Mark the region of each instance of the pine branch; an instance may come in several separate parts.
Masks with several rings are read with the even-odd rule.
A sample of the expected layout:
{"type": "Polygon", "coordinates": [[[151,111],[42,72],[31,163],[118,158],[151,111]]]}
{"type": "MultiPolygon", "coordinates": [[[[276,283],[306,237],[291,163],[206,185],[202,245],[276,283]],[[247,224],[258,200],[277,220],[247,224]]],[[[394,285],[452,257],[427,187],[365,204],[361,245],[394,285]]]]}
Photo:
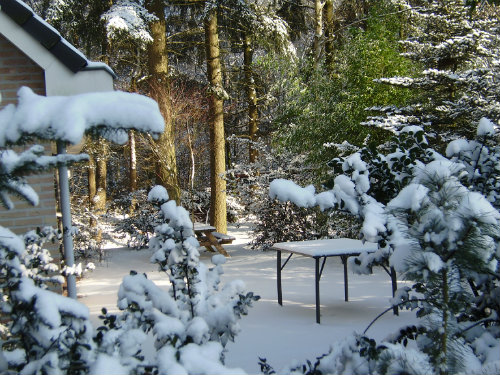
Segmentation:
{"type": "Polygon", "coordinates": [[[429,302],[429,300],[427,299],[411,299],[413,300],[404,301],[390,307],[385,310],[376,316],[369,324],[365,329],[363,332],[363,335],[367,334],[366,333],[373,324],[384,315],[388,312],[392,310],[393,310],[394,307],[398,307],[398,308],[407,304],[410,302],[429,302]]]}

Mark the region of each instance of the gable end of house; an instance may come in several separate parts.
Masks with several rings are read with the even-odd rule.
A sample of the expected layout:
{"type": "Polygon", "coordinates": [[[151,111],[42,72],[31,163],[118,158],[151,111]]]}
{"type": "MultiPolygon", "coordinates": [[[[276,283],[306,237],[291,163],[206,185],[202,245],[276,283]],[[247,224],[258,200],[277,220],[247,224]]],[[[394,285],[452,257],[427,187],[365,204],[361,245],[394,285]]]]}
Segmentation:
{"type": "Polygon", "coordinates": [[[86,57],[63,38],[58,31],[33,12],[31,8],[19,0],[0,0],[0,10],[4,13],[17,24],[34,39],[36,40],[73,73],[86,70],[104,70],[115,78],[114,72],[105,64],[90,64],[86,57]]]}

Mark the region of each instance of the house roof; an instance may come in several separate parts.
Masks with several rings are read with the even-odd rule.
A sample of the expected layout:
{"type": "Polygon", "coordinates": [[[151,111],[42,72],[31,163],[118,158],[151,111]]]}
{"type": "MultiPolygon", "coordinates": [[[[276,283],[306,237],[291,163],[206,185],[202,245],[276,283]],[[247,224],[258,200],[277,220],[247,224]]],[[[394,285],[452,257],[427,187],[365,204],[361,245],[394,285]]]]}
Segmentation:
{"type": "Polygon", "coordinates": [[[87,70],[105,70],[115,78],[115,74],[109,66],[103,63],[89,61],[82,53],[61,36],[59,32],[32,11],[33,10],[23,2],[19,0],[0,0],[0,10],[4,13],[36,40],[64,65],[74,73],[87,70]]]}

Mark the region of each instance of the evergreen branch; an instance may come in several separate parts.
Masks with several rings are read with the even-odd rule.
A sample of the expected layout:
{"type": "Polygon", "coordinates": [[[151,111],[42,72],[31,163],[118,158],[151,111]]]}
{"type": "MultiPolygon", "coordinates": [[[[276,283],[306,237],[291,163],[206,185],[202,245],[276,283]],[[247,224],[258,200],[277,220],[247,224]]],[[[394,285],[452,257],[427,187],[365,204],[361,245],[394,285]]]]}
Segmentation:
{"type": "MultiPolygon", "coordinates": [[[[415,11],[422,10],[425,8],[423,7],[413,7],[413,8],[395,11],[396,12],[390,12],[375,16],[378,18],[383,18],[388,16],[393,15],[399,14],[411,11],[415,11]]],[[[353,26],[354,25],[367,21],[371,18],[369,17],[365,17],[358,20],[351,22],[351,23],[335,29],[334,32],[341,31],[348,28],[353,26]]]]}
{"type": "Polygon", "coordinates": [[[463,333],[481,324],[486,323],[498,323],[498,320],[490,318],[486,319],[484,319],[476,322],[470,326],[458,332],[463,333]]]}
{"type": "Polygon", "coordinates": [[[307,9],[314,10],[315,8],[309,5],[301,4],[296,3],[291,1],[286,0],[282,2],[284,3],[282,4],[290,4],[298,8],[302,8],[307,9]]]}
{"type": "Polygon", "coordinates": [[[409,303],[410,302],[429,302],[429,300],[425,299],[411,299],[413,300],[404,301],[399,303],[395,305],[394,304],[376,316],[370,323],[363,332],[363,335],[367,334],[366,333],[373,324],[384,315],[395,307],[399,307],[409,303]]]}

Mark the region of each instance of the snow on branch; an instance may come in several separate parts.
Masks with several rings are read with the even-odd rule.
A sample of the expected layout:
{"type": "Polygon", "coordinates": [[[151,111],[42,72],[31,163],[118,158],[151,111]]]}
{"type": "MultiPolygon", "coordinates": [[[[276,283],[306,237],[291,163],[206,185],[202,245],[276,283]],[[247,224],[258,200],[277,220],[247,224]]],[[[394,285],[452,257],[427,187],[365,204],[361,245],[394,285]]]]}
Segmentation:
{"type": "Polygon", "coordinates": [[[290,200],[295,204],[300,207],[312,207],[316,204],[315,191],[314,186],[310,185],[304,188],[303,188],[296,184],[292,181],[283,179],[276,179],[271,182],[269,189],[269,196],[273,199],[275,198],[282,202],[290,200]]]}
{"type": "Polygon", "coordinates": [[[10,143],[16,143],[28,136],[46,139],[65,141],[74,144],[79,143],[86,132],[97,132],[109,140],[121,144],[125,143],[128,139],[127,131],[131,129],[149,133],[156,136],[164,131],[164,122],[156,102],[150,98],[137,94],[117,91],[97,93],[89,93],[70,96],[56,96],[48,97],[37,95],[29,87],[21,87],[18,92],[18,106],[9,105],[0,111],[0,148],[10,143]]]}
{"type": "Polygon", "coordinates": [[[0,150],[0,203],[8,209],[14,208],[14,205],[9,196],[13,194],[22,198],[32,205],[36,206],[39,200],[38,196],[34,190],[27,182],[24,177],[25,175],[38,172],[62,165],[83,161],[88,159],[87,154],[73,155],[68,154],[62,155],[50,156],[44,155],[44,148],[40,145],[35,145],[19,154],[12,150],[0,150]]]}
{"type": "Polygon", "coordinates": [[[153,41],[153,39],[148,30],[148,22],[155,20],[157,18],[148,12],[141,4],[128,0],[122,0],[117,2],[100,18],[105,22],[108,36],[111,39],[120,37],[122,33],[126,33],[132,38],[141,41],[144,45],[153,41]]]}

